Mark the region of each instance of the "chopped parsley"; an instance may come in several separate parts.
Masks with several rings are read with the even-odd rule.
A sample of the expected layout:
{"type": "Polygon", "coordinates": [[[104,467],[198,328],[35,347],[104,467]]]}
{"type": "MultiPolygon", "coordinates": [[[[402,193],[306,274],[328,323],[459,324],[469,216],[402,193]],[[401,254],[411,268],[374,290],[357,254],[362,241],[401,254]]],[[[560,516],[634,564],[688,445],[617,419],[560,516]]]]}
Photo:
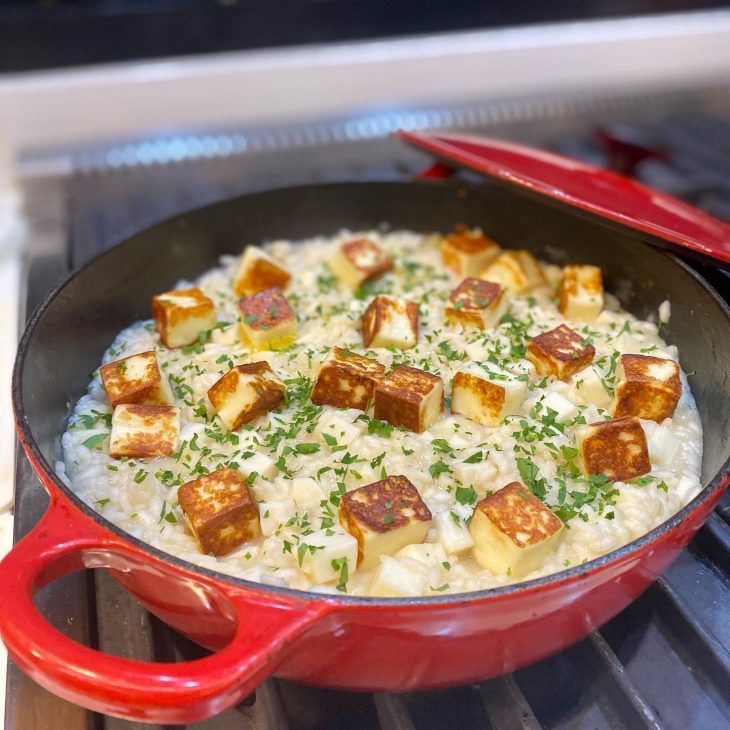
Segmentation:
{"type": "Polygon", "coordinates": [[[336,587],[339,592],[346,592],[349,575],[348,559],[347,556],[331,560],[331,566],[334,571],[339,571],[339,579],[336,587]]]}
{"type": "Polygon", "coordinates": [[[444,462],[441,459],[433,464],[429,468],[429,472],[434,479],[440,475],[447,472],[451,471],[450,467],[444,462]]]}
{"type": "Polygon", "coordinates": [[[92,449],[98,450],[103,442],[109,437],[109,433],[100,433],[92,436],[83,441],[83,446],[92,449]]]}

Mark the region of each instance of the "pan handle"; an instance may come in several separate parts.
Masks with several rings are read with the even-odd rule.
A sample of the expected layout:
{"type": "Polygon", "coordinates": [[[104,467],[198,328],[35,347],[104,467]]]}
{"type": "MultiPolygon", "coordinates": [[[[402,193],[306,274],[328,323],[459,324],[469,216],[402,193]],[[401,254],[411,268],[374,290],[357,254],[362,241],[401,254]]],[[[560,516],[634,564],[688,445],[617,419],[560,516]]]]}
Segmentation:
{"type": "MultiPolygon", "coordinates": [[[[91,567],[112,567],[139,564],[141,551],[122,540],[51,492],[51,505],[36,527],[0,563],[2,606],[0,613],[0,634],[16,664],[46,689],[87,709],[128,719],[165,724],[186,724],[217,714],[245,697],[279,665],[292,641],[333,608],[326,602],[267,595],[196,575],[187,578],[208,597],[228,605],[236,623],[235,637],[220,651],[201,659],[176,663],[154,663],[119,658],[80,645],[49,624],[32,601],[34,593],[48,583],[75,570],[91,567]]],[[[183,581],[187,571],[165,564],[166,573],[171,568],[183,581]]]]}

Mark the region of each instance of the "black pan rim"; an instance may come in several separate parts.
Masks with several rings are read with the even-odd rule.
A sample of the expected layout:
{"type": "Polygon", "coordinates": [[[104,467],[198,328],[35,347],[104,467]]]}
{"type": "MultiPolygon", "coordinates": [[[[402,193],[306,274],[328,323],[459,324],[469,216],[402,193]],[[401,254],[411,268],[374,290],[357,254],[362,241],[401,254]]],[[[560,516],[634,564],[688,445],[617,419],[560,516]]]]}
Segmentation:
{"type": "MultiPolygon", "coordinates": [[[[22,372],[28,345],[39,322],[50,305],[71,280],[135,236],[182,217],[195,214],[238,199],[317,188],[374,186],[379,185],[384,187],[436,185],[456,189],[483,191],[483,186],[451,181],[417,180],[413,181],[371,181],[338,182],[267,189],[220,201],[172,216],[121,240],[62,278],[40,303],[28,320],[20,340],[12,377],[11,391],[17,426],[25,446],[57,489],[83,513],[104,528],[142,552],[179,569],[250,591],[284,597],[299,602],[314,600],[344,609],[351,606],[376,607],[404,607],[424,608],[430,606],[466,605],[549,588],[587,576],[638,552],[672,530],[724,488],[723,483],[730,474],[730,453],[718,472],[694,499],[668,520],[630,543],[586,563],[537,578],[500,587],[447,595],[398,598],[341,595],[279,587],[242,579],[196,565],[148,544],[119,528],[91,507],[63,483],[39,449],[24,415],[22,392],[22,372]]],[[[658,250],[660,254],[668,258],[679,268],[696,280],[718,306],[730,325],[730,306],[704,278],[676,255],[665,250],[658,250]]],[[[637,239],[636,246],[649,246],[646,242],[637,239]]]]}

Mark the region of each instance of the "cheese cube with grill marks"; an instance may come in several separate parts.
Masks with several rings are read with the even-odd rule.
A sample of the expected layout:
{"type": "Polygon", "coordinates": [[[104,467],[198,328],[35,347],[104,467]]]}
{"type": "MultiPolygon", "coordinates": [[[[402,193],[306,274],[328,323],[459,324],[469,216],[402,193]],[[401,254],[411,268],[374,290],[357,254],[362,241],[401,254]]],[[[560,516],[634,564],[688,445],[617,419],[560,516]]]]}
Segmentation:
{"type": "Polygon", "coordinates": [[[147,405],[168,405],[175,402],[167,378],[161,373],[155,351],[148,351],[127,357],[117,361],[106,364],[99,369],[103,385],[110,403],[114,407],[123,403],[147,405]]]}
{"type": "Polygon", "coordinates": [[[405,365],[398,365],[391,372],[375,389],[374,414],[375,419],[385,420],[397,427],[403,427],[418,433],[423,432],[436,422],[443,412],[444,404],[444,387],[441,378],[431,373],[405,365]]]}
{"type": "Polygon", "coordinates": [[[394,347],[402,349],[407,349],[415,346],[418,341],[418,306],[415,302],[397,299],[384,295],[379,295],[370,304],[363,315],[363,343],[365,347],[394,347]]]}
{"type": "Polygon", "coordinates": [[[306,546],[303,553],[301,565],[302,569],[314,582],[323,584],[338,581],[356,570],[358,558],[358,543],[354,537],[340,528],[336,527],[319,530],[301,537],[301,544],[306,546]]]}
{"type": "Polygon", "coordinates": [[[465,326],[471,326],[483,329],[496,327],[507,310],[508,303],[503,290],[499,284],[475,278],[467,278],[451,293],[445,308],[445,313],[448,319],[458,322],[465,326]]]}
{"type": "Polygon", "coordinates": [[[603,309],[603,287],[601,269],[595,266],[587,265],[569,265],[564,267],[561,279],[558,288],[559,310],[567,319],[582,322],[590,322],[596,319],[603,309]]]}
{"type": "Polygon", "coordinates": [[[232,469],[220,469],[186,483],[179,488],[177,493],[179,503],[185,515],[186,521],[199,545],[201,552],[218,556],[224,555],[261,535],[258,506],[248,486],[240,475],[232,469]]]}
{"type": "Polygon", "coordinates": [[[233,281],[233,287],[235,292],[239,297],[248,296],[273,288],[285,289],[292,277],[283,265],[260,248],[253,246],[248,246],[243,255],[233,281]]]}
{"type": "Polygon", "coordinates": [[[577,444],[585,474],[590,475],[603,474],[613,481],[627,481],[651,472],[651,466],[646,436],[638,417],[625,417],[612,420],[590,424],[578,435],[577,444]]]}
{"type": "Polygon", "coordinates": [[[180,429],[180,409],[173,406],[163,406],[128,404],[121,404],[113,411],[110,441],[110,456],[114,458],[128,457],[133,458],[148,458],[170,456],[174,453],[178,445],[180,429]]]}
{"type": "Polygon", "coordinates": [[[287,299],[278,288],[271,288],[241,300],[239,306],[242,318],[240,325],[240,335],[242,340],[255,350],[275,350],[284,349],[289,346],[295,341],[297,332],[297,323],[295,314],[287,299]]]}
{"type": "Polygon", "coordinates": [[[330,266],[334,274],[346,285],[353,288],[357,288],[369,280],[389,271],[393,268],[393,263],[389,255],[370,239],[362,238],[346,242],[337,248],[330,262],[330,266]]]}
{"type": "Polygon", "coordinates": [[[286,386],[275,375],[268,362],[262,361],[233,367],[208,390],[208,397],[222,423],[231,431],[237,430],[241,426],[274,409],[283,403],[286,390],[286,386]]]}
{"type": "Polygon", "coordinates": [[[335,347],[321,368],[311,394],[312,403],[319,405],[329,405],[340,408],[352,408],[365,410],[373,397],[375,388],[384,376],[385,367],[373,359],[360,356],[348,350],[335,347]]]}
{"type": "Polygon", "coordinates": [[[364,571],[378,567],[380,555],[391,555],[409,544],[423,542],[431,524],[432,515],[413,484],[404,476],[390,476],[385,479],[348,492],[341,498],[339,512],[340,523],[358,541],[358,567],[364,571]]]}
{"type": "Polygon", "coordinates": [[[442,240],[441,247],[442,261],[459,275],[467,277],[478,275],[489,263],[495,259],[501,250],[498,244],[483,234],[481,230],[477,228],[471,230],[464,226],[458,226],[454,233],[446,236],[442,240]]]}
{"type": "Polygon", "coordinates": [[[528,250],[510,250],[501,254],[487,267],[480,273],[479,278],[489,281],[498,283],[509,292],[515,294],[522,294],[547,283],[539,263],[528,250]]]}
{"type": "Polygon", "coordinates": [[[642,355],[627,354],[619,357],[616,373],[615,397],[612,410],[614,416],[618,417],[631,415],[647,420],[653,420],[660,424],[664,419],[672,417],[682,392],[679,366],[674,360],[642,355]]]}
{"type": "Polygon", "coordinates": [[[169,348],[178,348],[192,344],[197,341],[200,333],[214,327],[216,323],[216,315],[214,303],[197,288],[186,289],[167,292],[153,297],[152,302],[152,314],[156,329],[164,345],[169,348]]]}
{"type": "Polygon", "coordinates": [[[555,549],[560,539],[563,526],[561,520],[519,482],[513,482],[477,503],[469,527],[475,545],[473,555],[478,562],[494,574],[508,573],[512,578],[521,578],[542,566],[548,553],[555,549]]]}
{"type": "Polygon", "coordinates": [[[531,339],[527,346],[526,359],[533,363],[539,375],[544,376],[552,376],[565,381],[589,365],[593,360],[595,353],[595,348],[580,335],[565,325],[561,325],[551,330],[543,333],[531,339]]]}
{"type": "Polygon", "coordinates": [[[460,414],[481,425],[498,426],[507,415],[519,414],[527,389],[527,376],[517,376],[490,362],[483,363],[471,363],[460,369],[455,375],[452,382],[452,392],[451,409],[453,413],[460,414]]]}

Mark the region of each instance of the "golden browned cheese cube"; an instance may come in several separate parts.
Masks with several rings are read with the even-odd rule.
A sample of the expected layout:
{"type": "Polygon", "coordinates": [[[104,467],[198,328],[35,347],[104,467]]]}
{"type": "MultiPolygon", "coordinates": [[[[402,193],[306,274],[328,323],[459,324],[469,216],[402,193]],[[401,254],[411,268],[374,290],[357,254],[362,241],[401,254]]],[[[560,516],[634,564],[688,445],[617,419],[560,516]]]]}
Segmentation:
{"type": "Polygon", "coordinates": [[[385,367],[373,359],[361,356],[341,348],[333,348],[328,360],[322,365],[311,394],[311,401],[317,405],[329,405],[340,408],[351,408],[366,410],[369,402],[373,399],[376,385],[383,379],[385,367]]]}
{"type": "Polygon", "coordinates": [[[132,458],[148,458],[170,456],[174,453],[178,445],[180,429],[180,409],[173,406],[163,406],[128,404],[120,404],[113,410],[110,440],[110,457],[115,458],[127,457],[132,458]]]}
{"type": "Polygon", "coordinates": [[[360,238],[343,243],[338,247],[329,263],[334,274],[345,284],[355,289],[368,281],[393,269],[393,263],[390,257],[385,251],[368,238],[360,238]]]}
{"type": "Polygon", "coordinates": [[[152,314],[156,329],[164,345],[170,349],[190,345],[197,341],[201,331],[209,330],[216,325],[216,315],[214,303],[198,287],[189,289],[172,291],[152,297],[152,314]]]}
{"type": "Polygon", "coordinates": [[[624,417],[590,424],[578,435],[578,446],[584,470],[587,475],[604,474],[613,481],[627,481],[651,472],[651,466],[646,436],[638,417],[624,417]]]}
{"type": "Polygon", "coordinates": [[[595,348],[580,335],[565,325],[561,325],[531,339],[527,347],[525,358],[534,364],[539,375],[544,376],[553,376],[560,380],[565,381],[586,367],[592,362],[595,355],[595,348]]]}
{"type": "Polygon", "coordinates": [[[431,373],[405,365],[398,365],[390,373],[375,389],[374,418],[390,422],[395,427],[402,427],[418,433],[423,432],[436,422],[442,413],[444,406],[444,387],[441,378],[431,373]]]}
{"type": "Polygon", "coordinates": [[[455,232],[442,238],[441,251],[443,263],[461,276],[467,277],[476,276],[492,261],[496,258],[501,249],[497,243],[485,235],[478,228],[470,229],[466,226],[462,225],[456,228],[455,232]]]}
{"type": "Polygon", "coordinates": [[[567,319],[582,322],[590,322],[596,319],[603,309],[603,288],[601,268],[590,265],[569,265],[564,267],[562,275],[558,288],[559,310],[567,319]]]}
{"type": "Polygon", "coordinates": [[[208,397],[220,419],[227,428],[232,431],[281,405],[285,398],[286,387],[274,373],[268,362],[263,361],[236,366],[217,381],[208,391],[208,397]]]}
{"type": "Polygon", "coordinates": [[[479,424],[490,426],[497,426],[508,416],[520,413],[527,389],[527,382],[517,376],[490,362],[479,363],[473,362],[459,369],[452,380],[451,409],[452,413],[462,415],[479,424]]]}
{"type": "Polygon", "coordinates": [[[184,484],[177,490],[178,501],[185,515],[187,523],[199,545],[201,552],[218,556],[225,555],[245,543],[258,538],[261,534],[258,506],[247,484],[237,472],[231,469],[220,469],[184,484]]]}
{"type": "Polygon", "coordinates": [[[479,274],[479,278],[498,283],[511,294],[524,294],[537,287],[546,284],[546,279],[539,263],[535,257],[527,250],[510,250],[502,253],[488,266],[479,274]]]}
{"type": "Polygon", "coordinates": [[[445,313],[448,319],[458,322],[467,327],[471,326],[484,329],[496,327],[507,310],[508,303],[503,290],[499,284],[475,278],[466,278],[450,295],[445,308],[445,313]]]}
{"type": "Polygon", "coordinates": [[[295,341],[297,332],[297,323],[295,314],[288,301],[279,288],[272,288],[243,299],[239,303],[239,307],[242,317],[240,328],[241,339],[247,343],[253,350],[275,350],[284,349],[289,346],[295,341]]]}
{"type": "Polygon", "coordinates": [[[557,547],[563,527],[561,520],[525,487],[518,482],[513,482],[477,503],[469,527],[474,543],[473,553],[476,560],[494,574],[507,573],[514,578],[520,578],[539,568],[543,563],[548,553],[557,547]]]}
{"type": "Polygon", "coordinates": [[[682,393],[679,365],[674,360],[642,355],[627,354],[620,356],[616,370],[615,398],[612,411],[615,417],[632,416],[661,423],[664,419],[672,417],[682,393]]]}
{"type": "Polygon", "coordinates": [[[236,295],[240,297],[249,296],[273,288],[285,289],[291,278],[291,274],[275,259],[260,248],[253,246],[248,246],[243,255],[233,281],[233,287],[236,295]]]}
{"type": "Polygon", "coordinates": [[[370,304],[363,315],[363,343],[365,347],[396,347],[402,349],[407,349],[416,345],[418,341],[418,306],[415,302],[397,299],[384,295],[378,295],[370,304]]]}
{"type": "Polygon", "coordinates": [[[112,407],[125,403],[148,405],[168,405],[174,402],[171,390],[167,378],[161,373],[156,354],[153,350],[137,354],[107,364],[99,368],[103,386],[112,407]]]}
{"type": "Polygon", "coordinates": [[[340,500],[339,517],[341,525],[358,541],[358,569],[369,570],[378,567],[380,555],[391,555],[407,545],[424,541],[432,520],[431,513],[413,484],[404,476],[389,476],[388,478],[356,489],[345,494],[340,500]]]}

